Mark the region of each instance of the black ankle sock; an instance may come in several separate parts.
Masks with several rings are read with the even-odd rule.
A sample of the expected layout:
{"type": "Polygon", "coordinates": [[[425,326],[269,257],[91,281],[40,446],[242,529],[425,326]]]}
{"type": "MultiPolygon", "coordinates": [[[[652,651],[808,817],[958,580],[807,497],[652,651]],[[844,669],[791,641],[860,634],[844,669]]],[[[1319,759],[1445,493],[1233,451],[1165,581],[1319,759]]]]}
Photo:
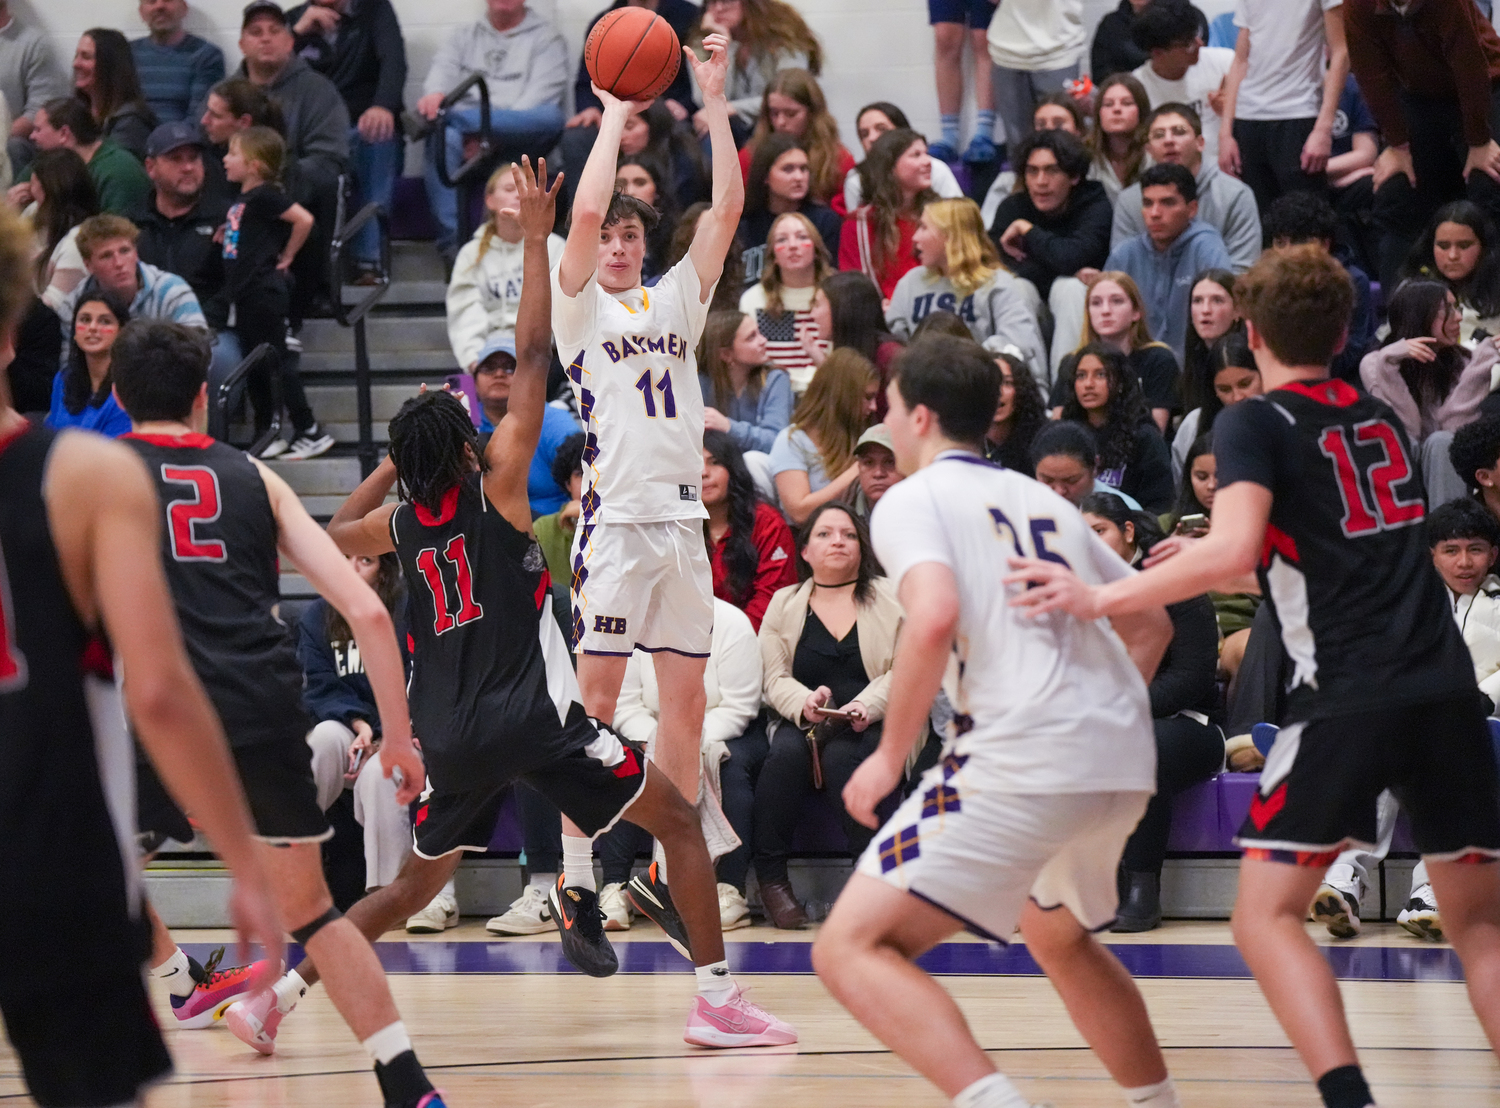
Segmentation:
{"type": "Polygon", "coordinates": [[[388,1064],[375,1064],[375,1070],[387,1108],[412,1108],[420,1098],[434,1088],[427,1078],[413,1051],[408,1050],[392,1059],[388,1064]]]}
{"type": "Polygon", "coordinates": [[[1375,1102],[1359,1065],[1347,1065],[1329,1071],[1316,1081],[1326,1108],[1368,1108],[1375,1102]]]}

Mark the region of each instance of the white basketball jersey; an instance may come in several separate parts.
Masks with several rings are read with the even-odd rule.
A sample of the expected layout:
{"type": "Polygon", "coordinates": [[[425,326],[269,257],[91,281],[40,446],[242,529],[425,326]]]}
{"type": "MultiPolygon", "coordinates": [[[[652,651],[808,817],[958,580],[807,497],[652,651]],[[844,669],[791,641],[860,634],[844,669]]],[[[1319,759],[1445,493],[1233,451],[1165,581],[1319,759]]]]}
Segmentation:
{"type": "Polygon", "coordinates": [[[1097,537],[1072,505],[1037,482],[966,453],[953,450],[889,489],[875,508],[872,523],[875,551],[895,584],[913,567],[930,561],[947,566],[955,576],[961,599],[956,649],[960,666],[954,705],[968,730],[957,736],[952,752],[973,757],[997,790],[1020,793],[1063,793],[1116,790],[1155,790],[1155,745],[1146,684],[1106,619],[1087,624],[1059,611],[1034,619],[1008,603],[1020,586],[1002,586],[1011,556],[1035,557],[1065,563],[1087,584],[1100,584],[1127,576],[1134,571],[1097,537]]]}
{"type": "Polygon", "coordinates": [[[585,431],[583,511],[586,523],[642,523],[707,517],[699,498],[705,409],[697,376],[696,349],[709,313],[692,260],[685,257],[654,285],[615,296],[604,291],[592,276],[576,297],[567,297],[560,289],[557,268],[552,271],[553,298],[552,323],[560,354],[577,397],[585,431]]]}

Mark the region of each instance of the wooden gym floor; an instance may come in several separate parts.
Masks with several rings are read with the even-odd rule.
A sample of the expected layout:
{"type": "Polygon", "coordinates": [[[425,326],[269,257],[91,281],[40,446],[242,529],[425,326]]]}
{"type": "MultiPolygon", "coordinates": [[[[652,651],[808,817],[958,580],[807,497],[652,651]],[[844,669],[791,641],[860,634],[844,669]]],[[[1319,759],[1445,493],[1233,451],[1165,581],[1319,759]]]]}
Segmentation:
{"type": "MultiPolygon", "coordinates": [[[[453,1108],[496,1105],[737,1108],[842,1105],[942,1108],[944,1098],[874,1040],[833,1001],[809,970],[807,934],[756,928],[728,934],[731,963],[756,1000],[799,1027],[800,1045],[771,1051],[710,1052],[687,1046],[680,1037],[693,984],[687,966],[648,922],[613,937],[620,948],[622,972],[603,982],[581,977],[562,961],[555,936],[497,940],[476,919],[443,936],[418,937],[392,931],[378,948],[418,1054],[453,1108]]],[[[1178,922],[1143,937],[1105,936],[1140,982],[1185,1106],[1317,1108],[1319,1098],[1232,946],[1226,923],[1178,922]]],[[[1411,939],[1392,924],[1368,924],[1359,940],[1329,946],[1367,1073],[1383,1108],[1500,1108],[1500,1068],[1472,1014],[1452,949],[1411,939]]],[[[367,1059],[319,988],[283,1023],[275,1056],[263,1059],[220,1028],[166,1033],[177,1073],[149,1097],[149,1108],[363,1108],[381,1103],[367,1059]]],[[[1065,1108],[1123,1103],[1119,1092],[1073,1030],[1063,1008],[1020,944],[1007,949],[962,939],[932,952],[929,965],[960,1002],[982,1044],[1029,1098],[1065,1108]]],[[[13,1054],[0,1043],[0,1105],[29,1105],[13,1054]]],[[[184,930],[176,935],[200,959],[229,933],[184,930]]],[[[169,1007],[157,988],[160,1019],[170,1028],[169,1007]]]]}

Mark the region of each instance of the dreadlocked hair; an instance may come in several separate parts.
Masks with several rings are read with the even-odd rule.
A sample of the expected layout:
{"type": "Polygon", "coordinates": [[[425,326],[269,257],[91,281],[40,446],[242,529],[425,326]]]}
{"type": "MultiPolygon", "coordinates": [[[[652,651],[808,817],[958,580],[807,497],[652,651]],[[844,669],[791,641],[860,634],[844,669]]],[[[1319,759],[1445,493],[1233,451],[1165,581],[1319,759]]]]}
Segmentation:
{"type": "Polygon", "coordinates": [[[478,466],[481,472],[488,469],[471,417],[457,398],[447,391],[428,391],[406,401],[389,424],[390,454],[397,472],[397,489],[399,498],[417,504],[436,514],[440,512],[444,496],[478,466]]]}

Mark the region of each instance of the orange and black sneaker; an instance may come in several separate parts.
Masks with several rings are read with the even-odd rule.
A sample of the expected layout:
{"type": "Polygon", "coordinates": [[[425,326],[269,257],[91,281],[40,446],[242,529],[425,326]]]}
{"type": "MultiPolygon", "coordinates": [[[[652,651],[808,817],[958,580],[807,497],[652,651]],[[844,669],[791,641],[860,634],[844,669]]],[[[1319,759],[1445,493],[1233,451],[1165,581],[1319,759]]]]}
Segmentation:
{"type": "Polygon", "coordinates": [[[645,874],[635,875],[627,886],[627,894],[637,912],[648,917],[660,927],[668,940],[678,952],[688,959],[692,959],[686,928],[673,902],[666,883],[660,879],[657,863],[653,860],[645,874]]]}
{"type": "Polygon", "coordinates": [[[597,892],[579,887],[564,887],[565,875],[559,875],[557,882],[548,892],[552,918],[560,935],[564,955],[576,969],[592,977],[601,978],[615,974],[618,969],[618,959],[604,932],[604,915],[599,906],[597,892]]]}

